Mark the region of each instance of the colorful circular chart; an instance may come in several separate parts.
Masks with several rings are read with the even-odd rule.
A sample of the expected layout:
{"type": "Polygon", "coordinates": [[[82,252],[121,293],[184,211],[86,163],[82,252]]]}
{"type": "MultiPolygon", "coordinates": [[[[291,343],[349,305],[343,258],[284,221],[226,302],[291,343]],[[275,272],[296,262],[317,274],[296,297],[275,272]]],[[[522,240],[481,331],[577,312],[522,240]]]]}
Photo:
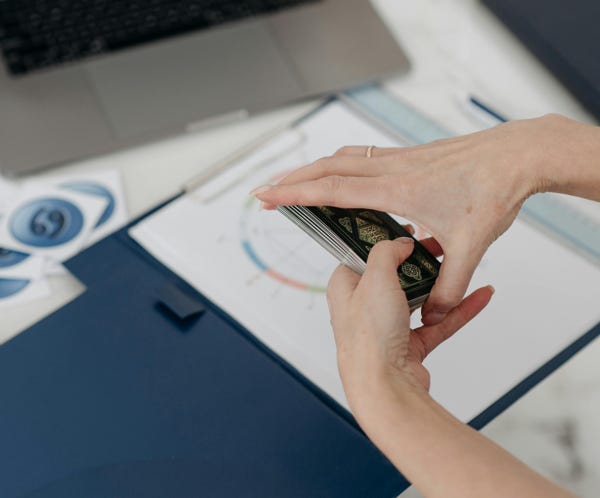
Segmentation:
{"type": "Polygon", "coordinates": [[[330,276],[337,265],[337,261],[300,229],[278,212],[274,211],[261,211],[258,200],[251,195],[243,207],[240,220],[241,242],[243,250],[250,260],[259,269],[260,273],[286,286],[312,293],[324,293],[330,276]]]}

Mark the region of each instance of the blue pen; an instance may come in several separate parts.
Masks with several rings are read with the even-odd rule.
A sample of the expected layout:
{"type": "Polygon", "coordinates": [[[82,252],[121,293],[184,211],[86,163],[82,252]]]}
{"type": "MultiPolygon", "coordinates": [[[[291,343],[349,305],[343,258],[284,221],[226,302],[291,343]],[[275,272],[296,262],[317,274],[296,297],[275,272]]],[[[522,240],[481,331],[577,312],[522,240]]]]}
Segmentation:
{"type": "Polygon", "coordinates": [[[482,102],[477,98],[471,95],[468,98],[468,102],[480,110],[486,113],[500,122],[506,122],[509,120],[501,114],[497,112],[482,102]]]}

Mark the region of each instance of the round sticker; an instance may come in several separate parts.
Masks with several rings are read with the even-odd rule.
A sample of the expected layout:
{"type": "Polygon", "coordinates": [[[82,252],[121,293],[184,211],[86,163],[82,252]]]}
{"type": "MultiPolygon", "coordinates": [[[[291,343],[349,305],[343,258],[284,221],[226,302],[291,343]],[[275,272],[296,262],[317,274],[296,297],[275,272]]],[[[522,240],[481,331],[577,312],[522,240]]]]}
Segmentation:
{"type": "Polygon", "coordinates": [[[0,299],[7,298],[16,294],[23,290],[29,283],[30,281],[26,279],[8,279],[0,278],[0,299]]]}
{"type": "Polygon", "coordinates": [[[99,227],[108,221],[111,217],[115,209],[116,202],[114,197],[110,191],[102,185],[97,183],[85,181],[80,181],[76,182],[68,182],[61,185],[61,187],[81,193],[101,197],[107,201],[107,206],[96,224],[95,228],[99,227]]]}
{"type": "Polygon", "coordinates": [[[20,263],[29,257],[29,254],[24,253],[16,251],[5,249],[0,247],[0,268],[7,268],[16,265],[20,263]]]}
{"type": "Polygon", "coordinates": [[[77,206],[67,200],[58,198],[45,198],[34,200],[24,205],[13,214],[9,222],[9,231],[15,239],[24,244],[40,248],[53,247],[65,244],[71,241],[81,232],[84,222],[83,215],[77,206]]]}

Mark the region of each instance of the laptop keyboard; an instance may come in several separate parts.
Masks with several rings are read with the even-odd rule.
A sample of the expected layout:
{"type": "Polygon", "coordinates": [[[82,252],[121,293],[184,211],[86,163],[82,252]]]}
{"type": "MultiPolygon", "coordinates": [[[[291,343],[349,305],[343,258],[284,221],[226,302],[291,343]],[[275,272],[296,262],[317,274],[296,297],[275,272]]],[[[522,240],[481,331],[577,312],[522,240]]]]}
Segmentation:
{"type": "Polygon", "coordinates": [[[282,9],[320,0],[87,0],[0,0],[0,46],[7,69],[12,75],[20,75],[42,68],[81,59],[90,56],[122,49],[148,42],[206,28],[249,17],[272,13],[282,9]]]}

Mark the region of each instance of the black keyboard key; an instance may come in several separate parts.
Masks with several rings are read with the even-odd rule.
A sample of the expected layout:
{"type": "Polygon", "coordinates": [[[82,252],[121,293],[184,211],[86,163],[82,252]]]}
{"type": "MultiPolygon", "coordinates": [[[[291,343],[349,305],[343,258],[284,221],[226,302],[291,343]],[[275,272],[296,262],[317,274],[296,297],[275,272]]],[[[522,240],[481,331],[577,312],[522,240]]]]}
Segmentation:
{"type": "Polygon", "coordinates": [[[22,74],[36,69],[79,59],[92,55],[125,48],[166,37],[185,33],[248,17],[272,13],[278,10],[320,0],[83,0],[0,0],[0,47],[7,67],[12,74],[22,74]]]}

